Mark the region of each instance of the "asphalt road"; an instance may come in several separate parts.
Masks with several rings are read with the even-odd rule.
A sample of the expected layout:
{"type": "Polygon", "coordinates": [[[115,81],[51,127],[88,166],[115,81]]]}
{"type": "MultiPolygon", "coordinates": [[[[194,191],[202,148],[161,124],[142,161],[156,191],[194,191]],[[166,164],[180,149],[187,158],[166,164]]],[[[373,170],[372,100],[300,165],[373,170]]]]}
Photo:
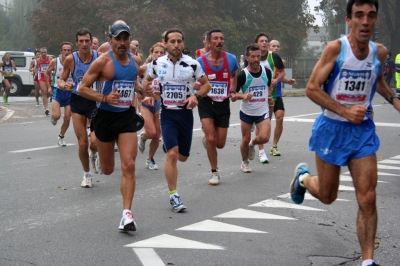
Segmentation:
{"type": "MultiPolygon", "coordinates": [[[[95,175],[93,189],[81,189],[82,171],[77,153],[77,142],[71,126],[65,137],[68,147],[57,147],[57,138],[60,124],[52,126],[42,107],[36,109],[33,97],[11,97],[9,106],[0,103],[0,265],[53,265],[142,265],[147,266],[170,265],[338,265],[361,265],[360,252],[355,225],[357,205],[348,168],[343,168],[340,192],[337,201],[331,205],[325,205],[308,196],[302,205],[293,205],[287,194],[294,167],[301,161],[309,163],[311,171],[315,173],[314,155],[307,148],[313,120],[320,112],[320,108],[305,97],[285,97],[286,117],[283,134],[279,143],[280,157],[269,156],[270,164],[262,165],[256,160],[251,162],[252,173],[246,174],[240,171],[241,159],[239,149],[241,138],[238,113],[239,103],[231,104],[232,112],[226,147],[219,151],[219,165],[221,184],[215,187],[209,186],[210,169],[206,153],[201,143],[202,133],[196,109],[193,143],[189,161],[179,164],[178,190],[187,209],[186,213],[175,213],[170,209],[168,191],[163,171],[165,155],[160,147],[155,158],[161,170],[150,170],[145,168],[145,156],[139,153],[136,162],[137,185],[133,205],[133,211],[138,227],[136,232],[124,233],[117,230],[123,208],[119,187],[121,174],[118,153],[116,153],[116,170],[111,176],[95,175]]],[[[375,119],[382,144],[377,154],[379,162],[379,177],[377,202],[379,217],[375,256],[379,265],[400,265],[400,213],[398,207],[400,203],[400,115],[389,104],[383,104],[380,95],[374,99],[375,119]]]]}

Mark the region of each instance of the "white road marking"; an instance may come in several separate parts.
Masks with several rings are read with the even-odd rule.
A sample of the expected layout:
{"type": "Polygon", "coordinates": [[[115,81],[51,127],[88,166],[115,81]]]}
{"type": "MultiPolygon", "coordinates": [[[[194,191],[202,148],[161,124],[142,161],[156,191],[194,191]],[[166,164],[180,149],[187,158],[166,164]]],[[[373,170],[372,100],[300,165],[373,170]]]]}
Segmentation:
{"type": "MultiPolygon", "coordinates": [[[[57,148],[64,148],[62,147],[61,147],[57,145],[58,146],[53,146],[41,147],[29,149],[19,150],[14,151],[10,151],[10,153],[21,153],[33,151],[43,150],[57,148]]],[[[68,144],[65,146],[72,146],[76,144],[74,144],[68,144]]]]}
{"type": "Polygon", "coordinates": [[[2,107],[5,108],[7,112],[5,116],[0,120],[0,123],[4,122],[10,118],[14,113],[14,110],[6,108],[7,107],[2,107]]]}
{"type": "MultiPolygon", "coordinates": [[[[305,199],[306,200],[319,200],[310,194],[306,192],[304,200],[305,199]]],[[[290,193],[285,193],[287,194],[284,194],[276,197],[284,199],[289,199],[291,198],[290,193]]],[[[336,201],[341,201],[348,202],[351,200],[342,199],[338,199],[340,198],[336,199],[336,201]]]]}
{"type": "MultiPolygon", "coordinates": [[[[352,177],[350,176],[340,175],[340,181],[347,182],[353,182],[352,177]]],[[[379,181],[379,180],[376,182],[381,183],[388,183],[390,182],[383,181],[379,181]]]]}
{"type": "Polygon", "coordinates": [[[235,218],[256,219],[269,219],[288,220],[298,220],[290,217],[280,216],[272,214],[254,211],[239,208],[239,209],[234,210],[229,212],[227,212],[213,217],[216,218],[235,218]]]}
{"type": "Polygon", "coordinates": [[[398,156],[395,156],[389,159],[393,159],[400,160],[400,155],[396,155],[398,156]]]}
{"type": "MultiPolygon", "coordinates": [[[[378,176],[400,176],[400,175],[396,174],[381,172],[378,171],[378,176]]],[[[350,175],[350,172],[348,171],[342,174],[346,174],[350,175]]]]}
{"type": "Polygon", "coordinates": [[[304,210],[317,211],[326,211],[326,210],[309,207],[292,203],[289,203],[278,200],[268,199],[255,204],[249,205],[249,207],[260,207],[279,208],[287,208],[304,210]]]}
{"type": "Polygon", "coordinates": [[[400,164],[400,160],[396,160],[384,159],[386,160],[378,161],[378,164],[400,164]]]}
{"type": "Polygon", "coordinates": [[[144,266],[165,266],[165,264],[154,250],[155,249],[149,248],[133,248],[133,250],[136,254],[143,265],[144,266]]]}
{"type": "Polygon", "coordinates": [[[130,244],[124,246],[129,247],[137,248],[141,247],[152,248],[169,248],[190,249],[199,249],[220,250],[224,250],[225,248],[217,245],[209,244],[177,237],[166,234],[158,236],[141,241],[130,244]]]}
{"type": "Polygon", "coordinates": [[[378,166],[377,164],[378,169],[395,170],[400,170],[400,167],[392,166],[378,164],[378,166]]]}
{"type": "Polygon", "coordinates": [[[251,229],[244,227],[229,224],[211,220],[206,220],[201,222],[200,222],[176,229],[176,230],[193,231],[199,231],[220,232],[226,232],[245,233],[267,233],[267,232],[251,229]]]}

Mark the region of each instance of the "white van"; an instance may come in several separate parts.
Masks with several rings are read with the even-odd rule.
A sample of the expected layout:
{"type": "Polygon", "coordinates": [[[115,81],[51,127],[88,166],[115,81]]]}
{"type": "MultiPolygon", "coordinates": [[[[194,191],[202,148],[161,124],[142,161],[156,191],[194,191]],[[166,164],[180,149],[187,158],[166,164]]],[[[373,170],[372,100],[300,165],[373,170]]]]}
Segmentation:
{"type": "MultiPolygon", "coordinates": [[[[17,69],[14,73],[13,79],[11,83],[10,96],[25,96],[29,95],[34,88],[33,74],[29,71],[29,67],[31,62],[34,58],[34,52],[14,51],[0,51],[0,61],[4,61],[3,57],[6,52],[10,53],[11,60],[14,61],[17,69]]],[[[2,89],[4,85],[2,82],[3,78],[0,72],[0,80],[1,84],[0,86],[2,89]]]]}

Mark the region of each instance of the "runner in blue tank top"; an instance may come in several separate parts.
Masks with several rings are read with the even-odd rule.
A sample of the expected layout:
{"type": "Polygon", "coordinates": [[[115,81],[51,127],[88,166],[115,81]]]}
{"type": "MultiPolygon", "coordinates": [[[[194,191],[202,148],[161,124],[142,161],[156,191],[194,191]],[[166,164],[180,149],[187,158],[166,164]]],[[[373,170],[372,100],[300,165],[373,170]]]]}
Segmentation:
{"type": "Polygon", "coordinates": [[[92,172],[97,173],[95,165],[97,149],[96,144],[96,138],[95,134],[90,134],[90,147],[89,144],[86,128],[87,130],[87,119],[91,119],[95,107],[95,102],[82,97],[77,94],[78,86],[87,70],[97,57],[98,55],[97,51],[91,51],[92,40],[92,36],[89,30],[85,28],[77,30],[76,37],[76,45],[79,50],[66,57],[61,75],[58,81],[58,88],[61,90],[72,91],[70,98],[70,106],[72,114],[72,120],[75,133],[78,140],[79,148],[78,154],[84,171],[83,179],[81,183],[81,187],[88,188],[92,187],[92,180],[93,176],[92,172]],[[72,81],[68,79],[72,76],[72,81]],[[90,163],[92,167],[92,171],[90,168],[90,163]],[[88,152],[89,147],[90,157],[88,152]]]}
{"type": "MultiPolygon", "coordinates": [[[[376,189],[377,183],[377,161],[376,154],[380,143],[375,131],[375,125],[368,112],[373,98],[376,91],[385,98],[391,101],[396,110],[400,112],[400,100],[395,97],[394,93],[388,86],[383,77],[383,66],[388,53],[387,49],[381,44],[370,42],[376,24],[379,5],[378,0],[348,0],[347,5],[346,22],[350,29],[349,35],[329,43],[314,68],[306,88],[307,95],[312,101],[321,106],[323,112],[316,120],[313,127],[309,145],[310,150],[315,151],[317,174],[312,176],[307,163],[301,163],[296,166],[293,179],[290,185],[290,192],[292,200],[298,204],[303,202],[306,190],[325,204],[332,204],[337,199],[341,166],[348,166],[352,177],[359,209],[357,216],[357,233],[361,248],[362,266],[377,266],[373,259],[375,239],[377,227],[376,189]]],[[[299,238],[298,232],[293,237],[299,238]]]]}
{"type": "MultiPolygon", "coordinates": [[[[143,127],[143,119],[136,115],[135,109],[132,105],[134,98],[134,92],[142,93],[141,86],[137,79],[138,71],[140,62],[132,57],[128,51],[130,40],[130,29],[128,25],[124,24],[113,24],[110,31],[109,40],[112,50],[100,56],[90,67],[78,89],[78,93],[85,98],[96,101],[98,109],[96,114],[93,118],[94,131],[98,139],[97,143],[99,154],[101,168],[104,174],[108,175],[112,174],[114,170],[115,160],[114,146],[116,141],[119,149],[122,173],[121,186],[121,192],[123,199],[123,212],[121,221],[119,225],[119,230],[132,231],[136,231],[136,226],[131,209],[135,188],[135,161],[137,153],[137,136],[136,132],[143,127]],[[91,89],[97,81],[96,90],[91,89]]],[[[151,87],[145,95],[152,96],[152,91],[151,87]]]]}

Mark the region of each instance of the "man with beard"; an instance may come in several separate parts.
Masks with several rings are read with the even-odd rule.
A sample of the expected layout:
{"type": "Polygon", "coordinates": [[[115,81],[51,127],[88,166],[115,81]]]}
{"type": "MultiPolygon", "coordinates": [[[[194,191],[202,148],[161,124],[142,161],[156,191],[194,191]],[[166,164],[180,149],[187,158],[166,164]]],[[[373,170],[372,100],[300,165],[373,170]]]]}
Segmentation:
{"type": "Polygon", "coordinates": [[[205,97],[211,88],[210,84],[199,63],[190,57],[182,54],[184,47],[184,37],[181,30],[173,29],[166,32],[165,37],[166,45],[168,54],[159,58],[155,59],[152,63],[151,69],[144,82],[143,87],[148,88],[151,84],[153,79],[158,77],[162,102],[162,108],[160,116],[162,135],[167,152],[167,157],[164,170],[169,189],[170,203],[174,212],[180,212],[186,210],[177,191],[177,184],[178,174],[177,161],[185,162],[189,158],[192,139],[194,122],[192,109],[196,107],[200,98],[205,97]],[[202,88],[194,95],[193,87],[196,80],[201,83],[202,88]]]}

